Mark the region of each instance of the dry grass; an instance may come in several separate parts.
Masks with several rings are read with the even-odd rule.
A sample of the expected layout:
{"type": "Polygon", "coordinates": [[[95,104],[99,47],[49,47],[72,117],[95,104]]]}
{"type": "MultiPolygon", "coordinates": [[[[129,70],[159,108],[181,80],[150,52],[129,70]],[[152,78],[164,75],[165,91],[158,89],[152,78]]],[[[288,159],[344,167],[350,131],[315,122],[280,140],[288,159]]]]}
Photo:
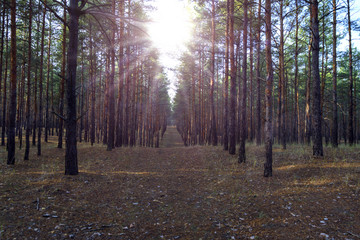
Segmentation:
{"type": "MultiPolygon", "coordinates": [[[[287,150],[281,150],[279,146],[274,146],[274,176],[270,178],[263,178],[264,147],[247,144],[247,162],[241,165],[237,164],[237,157],[229,155],[219,147],[200,146],[182,147],[174,129],[169,128],[161,149],[143,148],[119,148],[109,152],[101,145],[91,146],[85,143],[79,144],[79,164],[80,174],[76,176],[64,176],[64,150],[56,148],[55,141],[43,145],[43,154],[40,158],[35,155],[35,148],[31,153],[31,160],[27,162],[22,161],[23,151],[18,151],[16,166],[8,166],[2,161],[0,168],[0,239],[65,239],[69,238],[82,239],[267,239],[326,239],[360,239],[360,150],[356,148],[342,147],[338,149],[325,148],[325,158],[315,160],[311,155],[311,147],[295,145],[289,145],[287,150]]],[[[4,148],[0,148],[1,159],[5,159],[6,153],[4,148]]]]}

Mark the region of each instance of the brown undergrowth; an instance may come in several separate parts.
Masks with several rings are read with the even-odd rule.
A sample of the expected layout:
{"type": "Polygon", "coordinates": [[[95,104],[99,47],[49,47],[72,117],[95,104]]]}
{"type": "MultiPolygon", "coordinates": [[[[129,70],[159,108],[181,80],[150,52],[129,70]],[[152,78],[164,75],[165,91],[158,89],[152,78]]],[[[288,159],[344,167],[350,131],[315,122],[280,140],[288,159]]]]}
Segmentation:
{"type": "Polygon", "coordinates": [[[311,146],[289,145],[287,150],[283,150],[278,146],[274,146],[274,170],[272,178],[263,178],[264,146],[258,147],[251,143],[247,145],[247,162],[241,165],[237,164],[237,157],[224,152],[221,147],[200,146],[182,147],[175,129],[170,127],[160,149],[135,147],[131,148],[117,148],[110,152],[102,145],[91,146],[86,143],[79,143],[79,164],[80,174],[76,176],[64,176],[64,150],[56,148],[55,137],[51,138],[52,142],[44,144],[42,157],[37,157],[35,148],[32,149],[30,161],[22,161],[23,151],[18,151],[16,166],[6,166],[6,152],[4,147],[0,148],[1,163],[0,168],[0,239],[183,239],[360,239],[360,152],[359,148],[342,146],[337,149],[325,148],[325,158],[315,160],[311,155],[311,146]]]}

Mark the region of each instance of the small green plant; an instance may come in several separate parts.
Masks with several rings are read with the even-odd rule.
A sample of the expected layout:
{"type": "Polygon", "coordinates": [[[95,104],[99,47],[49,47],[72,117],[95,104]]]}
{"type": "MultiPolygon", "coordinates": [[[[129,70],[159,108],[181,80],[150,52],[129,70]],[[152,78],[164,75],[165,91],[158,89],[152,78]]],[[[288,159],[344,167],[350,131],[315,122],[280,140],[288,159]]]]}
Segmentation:
{"type": "Polygon", "coordinates": [[[259,214],[258,218],[262,219],[268,216],[262,211],[260,211],[259,214]]]}

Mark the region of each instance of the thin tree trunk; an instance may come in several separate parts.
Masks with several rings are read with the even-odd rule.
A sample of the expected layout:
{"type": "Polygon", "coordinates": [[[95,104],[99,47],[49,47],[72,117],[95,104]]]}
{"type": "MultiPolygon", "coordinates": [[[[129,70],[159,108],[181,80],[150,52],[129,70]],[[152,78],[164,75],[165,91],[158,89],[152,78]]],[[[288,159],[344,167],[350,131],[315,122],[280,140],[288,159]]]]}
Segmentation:
{"type": "Polygon", "coordinates": [[[261,89],[260,82],[261,84],[260,71],[260,57],[261,35],[261,22],[262,24],[261,17],[261,0],[259,0],[258,9],[258,20],[257,39],[257,61],[256,65],[257,65],[256,69],[257,87],[257,104],[256,121],[257,125],[256,130],[257,128],[256,135],[256,143],[258,147],[261,143],[261,89]]]}
{"type": "Polygon", "coordinates": [[[271,52],[271,0],[266,0],[265,7],[266,34],[265,48],[266,52],[266,69],[267,75],[266,79],[265,102],[266,111],[265,130],[265,135],[266,135],[265,139],[266,161],[264,165],[264,177],[272,177],[272,140],[273,136],[272,135],[272,102],[273,74],[271,52]]]}
{"type": "Polygon", "coordinates": [[[282,149],[286,149],[286,126],[285,117],[286,119],[285,98],[286,93],[285,84],[285,70],[284,53],[285,55],[284,48],[285,43],[284,40],[284,26],[283,5],[283,0],[281,0],[280,3],[280,37],[279,58],[279,63],[280,67],[279,78],[279,85],[281,97],[280,98],[281,104],[279,104],[279,112],[281,112],[280,117],[279,115],[280,124],[279,122],[280,132],[280,136],[278,136],[280,139],[282,147],[282,149]]]}
{"type": "Polygon", "coordinates": [[[5,43],[6,47],[5,66],[4,74],[3,93],[3,106],[2,113],[3,111],[2,120],[2,136],[1,145],[4,146],[5,146],[5,142],[6,128],[6,116],[7,96],[7,87],[8,69],[8,60],[9,56],[8,49],[8,40],[9,42],[8,34],[9,18],[7,15],[6,22],[6,38],[5,43]]]}
{"type": "MultiPolygon", "coordinates": [[[[108,117],[109,123],[109,132],[107,144],[107,150],[110,151],[114,148],[115,120],[115,106],[114,101],[115,103],[114,90],[115,66],[115,26],[113,26],[112,32],[110,52],[110,61],[111,69],[109,81],[109,113],[108,117]]],[[[113,6],[113,14],[115,14],[115,0],[112,2],[113,6]]]]}
{"type": "Polygon", "coordinates": [[[229,0],[229,16],[230,14],[229,21],[229,38],[230,60],[230,65],[231,69],[230,74],[230,112],[229,133],[229,153],[233,155],[235,154],[236,150],[236,101],[237,97],[236,88],[236,71],[234,55],[234,0],[229,0]]]}
{"type": "MultiPolygon", "coordinates": [[[[6,20],[5,15],[6,17],[6,9],[7,9],[5,5],[3,5],[2,13],[1,28],[1,39],[0,56],[0,100],[1,102],[1,97],[2,91],[1,93],[2,88],[3,72],[3,65],[4,47],[4,43],[5,37],[4,39],[5,32],[5,26],[6,26],[6,29],[8,26],[6,25],[5,24],[6,20]]],[[[2,128],[3,126],[3,124],[2,117],[0,117],[0,122],[2,128]]],[[[1,110],[0,113],[2,113],[1,110]]]]}
{"type": "MultiPolygon", "coordinates": [[[[39,102],[38,123],[38,138],[37,151],[37,155],[40,156],[41,154],[41,138],[43,123],[43,75],[44,49],[45,28],[46,10],[45,6],[43,6],[43,17],[42,24],[41,39],[40,48],[41,46],[40,55],[40,60],[39,87],[39,102]]],[[[46,2],[46,0],[45,0],[45,4],[46,2]]]]}
{"type": "Polygon", "coordinates": [[[248,25],[248,1],[246,0],[244,2],[244,22],[243,27],[244,25],[243,34],[243,64],[242,69],[243,67],[242,78],[243,82],[242,91],[242,99],[241,103],[242,105],[242,109],[238,109],[242,111],[241,117],[240,136],[240,140],[239,153],[238,162],[241,163],[246,161],[245,148],[246,134],[247,130],[246,115],[247,115],[246,110],[247,84],[247,37],[248,33],[247,29],[248,25]]]}
{"type": "Polygon", "coordinates": [[[311,65],[311,51],[312,41],[312,36],[311,36],[309,45],[308,54],[308,73],[306,85],[306,97],[305,116],[305,141],[307,145],[310,145],[311,137],[312,126],[311,125],[311,116],[310,109],[311,99],[310,95],[311,87],[311,76],[312,72],[311,65]]]}
{"type": "MultiPolygon", "coordinates": [[[[120,19],[119,36],[119,61],[118,65],[119,69],[119,83],[117,109],[116,130],[116,141],[115,145],[116,147],[120,147],[122,146],[123,134],[123,130],[122,132],[123,126],[123,93],[124,71],[124,23],[123,19],[120,19]]],[[[124,15],[124,0],[119,1],[120,7],[119,5],[120,16],[123,17],[124,15]]]]}
{"type": "Polygon", "coordinates": [[[32,50],[31,46],[32,40],[32,0],[29,0],[29,16],[28,37],[28,59],[27,80],[27,90],[26,111],[26,137],[25,144],[26,144],[24,156],[24,160],[29,160],[30,143],[31,125],[31,116],[30,112],[31,102],[31,80],[30,82],[31,76],[31,68],[32,60],[31,62],[32,50]]]}
{"type": "Polygon", "coordinates": [[[226,25],[225,36],[226,40],[225,53],[225,70],[224,91],[224,104],[223,135],[223,149],[228,152],[229,146],[228,125],[228,117],[229,113],[228,104],[229,81],[229,36],[230,8],[229,10],[230,5],[230,1],[228,0],[227,1],[227,8],[226,25]]]}
{"type": "Polygon", "coordinates": [[[90,135],[90,142],[92,146],[95,142],[95,103],[96,105],[95,98],[96,93],[95,78],[95,59],[93,59],[97,56],[93,53],[93,44],[92,25],[90,21],[89,26],[89,30],[90,38],[89,42],[90,54],[90,81],[91,97],[90,95],[91,101],[91,109],[90,116],[91,120],[90,135]]]}
{"type": "MultiPolygon", "coordinates": [[[[250,134],[249,139],[252,143],[253,142],[254,134],[253,112],[253,102],[254,98],[253,83],[253,43],[254,41],[252,35],[252,21],[250,21],[249,28],[250,33],[249,37],[250,51],[250,94],[249,113],[250,134]]],[[[250,11],[251,16],[250,14],[251,19],[253,18],[253,14],[251,9],[250,11]]]]}
{"type": "Polygon", "coordinates": [[[352,55],[352,45],[351,28],[350,7],[350,2],[351,1],[347,0],[347,4],[348,24],[349,44],[349,109],[348,130],[348,137],[349,145],[352,146],[354,142],[354,131],[353,127],[354,117],[353,111],[354,113],[353,84],[353,76],[352,55]]]}
{"type": "Polygon", "coordinates": [[[11,64],[10,69],[10,99],[8,125],[8,143],[7,145],[8,149],[8,153],[7,164],[11,165],[15,164],[15,132],[16,110],[16,84],[17,80],[16,79],[17,75],[16,70],[16,55],[17,51],[16,44],[16,0],[11,0],[10,4],[11,16],[11,45],[10,60],[11,64]]]}
{"type": "Polygon", "coordinates": [[[296,142],[303,142],[301,136],[301,123],[300,116],[299,97],[299,93],[298,89],[299,85],[298,70],[299,69],[298,65],[298,61],[299,49],[298,45],[299,39],[298,41],[299,25],[299,11],[298,0],[296,0],[296,24],[295,43],[295,103],[296,107],[295,116],[294,118],[296,122],[297,126],[296,127],[296,131],[297,137],[296,142]]]}
{"type": "Polygon", "coordinates": [[[213,146],[217,146],[217,134],[216,123],[215,112],[214,95],[215,75],[215,24],[215,2],[216,1],[212,0],[212,44],[211,57],[212,55],[211,64],[211,77],[210,88],[211,114],[211,128],[210,126],[211,132],[211,143],[213,146]]]}
{"type": "MultiPolygon", "coordinates": [[[[62,51],[62,59],[61,76],[59,93],[60,97],[59,102],[59,115],[63,116],[64,114],[64,99],[65,89],[66,69],[66,45],[67,27],[64,23],[63,28],[62,51]]],[[[58,147],[57,145],[58,148],[62,148],[63,142],[63,127],[64,121],[61,117],[59,120],[58,147]]],[[[66,10],[64,7],[63,16],[64,22],[66,22],[67,17],[66,10]]]]}
{"type": "Polygon", "coordinates": [[[49,128],[50,123],[49,114],[49,100],[50,82],[50,75],[51,67],[50,63],[51,49],[51,40],[52,32],[51,27],[52,29],[51,22],[51,15],[50,13],[49,20],[49,29],[48,44],[47,71],[46,91],[46,104],[45,123],[45,142],[48,142],[49,128]]]}

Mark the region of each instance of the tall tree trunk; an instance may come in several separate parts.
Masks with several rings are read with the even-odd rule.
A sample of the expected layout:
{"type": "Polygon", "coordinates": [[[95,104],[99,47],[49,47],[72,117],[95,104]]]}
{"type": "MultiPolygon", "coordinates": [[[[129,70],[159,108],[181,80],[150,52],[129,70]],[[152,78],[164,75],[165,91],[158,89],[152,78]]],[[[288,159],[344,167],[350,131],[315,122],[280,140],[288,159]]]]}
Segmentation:
{"type": "Polygon", "coordinates": [[[318,7],[318,0],[311,0],[311,29],[313,41],[312,42],[312,68],[313,90],[313,118],[314,122],[313,153],[314,156],[323,156],[322,135],[322,129],[321,106],[321,99],[320,84],[319,61],[319,42],[320,38],[319,33],[318,7]]]}
{"type": "Polygon", "coordinates": [[[215,112],[214,95],[215,75],[215,24],[215,2],[216,1],[212,0],[212,37],[211,62],[211,77],[210,88],[211,114],[211,128],[210,126],[211,132],[211,143],[213,146],[217,146],[217,134],[216,123],[215,112]]]}
{"type": "Polygon", "coordinates": [[[103,123],[102,127],[103,131],[103,144],[106,145],[107,145],[108,137],[108,116],[109,96],[109,88],[110,68],[110,60],[109,51],[108,49],[105,55],[105,85],[103,107],[104,105],[103,112],[103,123]]]}
{"type": "MultiPolygon", "coordinates": [[[[107,145],[107,150],[110,151],[114,148],[115,120],[115,106],[114,101],[115,103],[114,90],[115,66],[115,26],[113,26],[111,39],[110,46],[111,44],[110,51],[110,61],[111,69],[109,81],[109,113],[108,117],[109,125],[109,131],[107,145]]],[[[113,6],[113,14],[115,14],[115,0],[112,2],[113,6]]]]}
{"type": "Polygon", "coordinates": [[[2,118],[2,128],[1,145],[4,146],[5,146],[5,142],[6,128],[6,118],[7,96],[7,88],[8,68],[8,63],[9,53],[8,48],[9,50],[8,43],[9,40],[8,35],[9,18],[7,15],[6,22],[6,32],[5,43],[6,47],[5,66],[4,74],[3,93],[3,106],[2,113],[3,111],[2,118]]]}
{"type": "Polygon", "coordinates": [[[90,95],[91,101],[91,109],[90,116],[91,120],[90,135],[90,142],[92,146],[95,142],[95,107],[96,101],[95,103],[96,88],[95,83],[96,85],[95,76],[95,67],[96,69],[95,60],[96,56],[93,52],[93,44],[92,25],[90,21],[89,26],[89,30],[90,38],[89,42],[90,52],[90,81],[91,97],[90,95]]]}
{"type": "MultiPolygon", "coordinates": [[[[249,114],[250,134],[249,139],[252,143],[253,142],[254,134],[253,112],[253,101],[254,97],[253,84],[253,43],[254,41],[252,35],[252,21],[250,21],[249,27],[250,35],[249,33],[250,55],[250,93],[249,114]]],[[[253,16],[252,9],[250,9],[250,18],[253,19],[253,16]]]]}
{"type": "Polygon", "coordinates": [[[236,102],[237,98],[236,85],[236,71],[234,55],[234,0],[229,0],[229,10],[230,14],[229,21],[229,38],[230,60],[230,96],[230,111],[229,134],[229,153],[233,155],[235,154],[236,150],[236,102]]]}
{"type": "Polygon", "coordinates": [[[45,142],[48,142],[48,137],[50,128],[49,127],[50,123],[49,114],[49,100],[50,82],[50,75],[51,67],[50,63],[51,49],[51,38],[52,34],[51,17],[51,13],[49,16],[49,29],[48,44],[47,71],[46,91],[46,104],[45,123],[45,142]]]}
{"type": "Polygon", "coordinates": [[[353,76],[352,55],[352,45],[351,28],[350,7],[350,2],[351,1],[347,0],[347,4],[348,24],[349,44],[349,109],[348,130],[348,137],[349,145],[352,146],[354,142],[354,130],[353,126],[354,120],[354,113],[353,115],[354,110],[353,83],[353,76]]]}
{"type": "Polygon", "coordinates": [[[280,125],[279,123],[280,131],[280,136],[278,136],[280,139],[282,147],[282,149],[286,149],[286,127],[285,116],[286,112],[285,105],[285,90],[286,92],[285,85],[285,64],[284,57],[285,59],[284,53],[285,55],[284,48],[285,43],[284,38],[284,26],[283,5],[283,0],[280,0],[280,37],[279,58],[279,85],[281,97],[280,98],[281,104],[279,104],[279,112],[281,112],[280,117],[280,125]]]}
{"type": "MultiPolygon", "coordinates": [[[[122,146],[123,134],[123,130],[122,132],[123,126],[123,93],[124,71],[124,23],[123,19],[120,19],[119,36],[119,61],[118,65],[119,69],[119,83],[117,107],[116,131],[116,141],[115,145],[116,147],[120,147],[122,146]]],[[[124,0],[119,1],[119,5],[120,16],[123,17],[124,15],[124,0]]]]}
{"type": "MultiPolygon", "coordinates": [[[[66,69],[66,45],[67,27],[65,23],[63,26],[62,52],[62,59],[61,76],[59,94],[59,115],[62,116],[64,115],[64,99],[65,89],[66,69]]],[[[63,127],[64,121],[61,117],[59,120],[58,146],[56,147],[61,148],[62,148],[63,142],[63,127]]],[[[64,22],[66,22],[67,17],[66,8],[64,8],[63,15],[64,22]]]]}
{"type": "Polygon", "coordinates": [[[242,112],[241,117],[240,136],[240,140],[239,153],[238,162],[241,163],[246,161],[245,149],[246,133],[247,129],[246,116],[246,108],[247,86],[247,41],[248,29],[247,31],[248,23],[248,1],[246,0],[244,2],[244,22],[243,27],[244,25],[243,32],[243,64],[242,69],[243,67],[242,78],[243,83],[242,90],[242,99],[241,103],[242,105],[241,109],[238,110],[242,112]]]}
{"type": "Polygon", "coordinates": [[[262,8],[261,4],[262,0],[259,0],[258,9],[258,15],[257,42],[257,47],[256,45],[257,51],[257,59],[256,68],[257,88],[257,98],[256,121],[257,125],[256,130],[256,143],[258,147],[261,143],[261,89],[260,82],[261,84],[260,71],[260,58],[261,54],[260,50],[261,42],[261,22],[262,24],[261,17],[261,8],[262,8]]]}
{"type": "MultiPolygon", "coordinates": [[[[38,123],[38,138],[37,151],[37,155],[40,156],[41,154],[41,138],[43,123],[43,73],[44,52],[44,47],[45,29],[46,9],[45,5],[44,7],[43,5],[43,16],[42,25],[41,38],[41,42],[40,47],[41,45],[40,56],[40,60],[39,87],[39,102],[38,123]]],[[[46,0],[45,0],[45,4],[46,2],[46,0]]]]}
{"type": "Polygon", "coordinates": [[[229,6],[231,1],[227,0],[227,8],[226,25],[225,36],[226,40],[225,53],[225,69],[224,90],[224,104],[223,135],[223,149],[228,152],[229,146],[228,125],[228,117],[229,113],[228,104],[229,81],[229,33],[230,11],[229,6]]]}
{"type": "Polygon", "coordinates": [[[15,164],[15,132],[16,110],[16,81],[17,83],[16,76],[16,55],[17,51],[16,44],[16,0],[11,0],[10,4],[11,16],[11,45],[10,60],[11,64],[10,69],[10,99],[8,125],[8,143],[7,145],[8,149],[8,153],[7,164],[11,165],[15,164]]]}
{"type": "Polygon", "coordinates": [[[306,85],[306,93],[305,120],[305,141],[307,145],[310,145],[312,128],[311,119],[310,106],[311,102],[311,93],[310,95],[311,87],[311,76],[312,72],[311,65],[311,52],[312,40],[313,42],[312,36],[310,36],[310,40],[308,52],[308,73],[306,85]]]}
{"type": "Polygon", "coordinates": [[[29,160],[30,143],[31,125],[31,116],[30,112],[31,102],[31,80],[30,82],[31,76],[31,66],[32,62],[31,58],[32,54],[32,49],[31,45],[32,41],[32,14],[33,16],[32,9],[32,0],[29,0],[29,16],[28,37],[28,53],[27,84],[27,90],[26,111],[26,138],[25,142],[26,146],[25,147],[24,160],[29,160]]]}
{"type": "Polygon", "coordinates": [[[264,177],[268,177],[272,176],[272,137],[273,139],[272,132],[272,105],[273,71],[272,67],[271,46],[271,0],[266,0],[265,7],[266,34],[265,48],[266,54],[266,69],[267,75],[266,79],[265,100],[266,113],[265,128],[265,135],[266,135],[265,139],[266,161],[264,165],[264,177]]]}
{"type": "Polygon", "coordinates": [[[294,118],[297,125],[296,127],[296,131],[297,137],[296,142],[303,142],[301,136],[301,125],[300,116],[299,97],[299,93],[298,89],[299,85],[298,70],[299,69],[298,64],[299,46],[298,48],[299,41],[298,37],[299,29],[299,11],[298,0],[296,0],[296,18],[295,47],[295,103],[296,111],[294,111],[295,115],[294,118]]]}
{"type": "MultiPolygon", "coordinates": [[[[3,65],[4,47],[4,43],[5,37],[4,39],[5,32],[5,26],[6,26],[6,29],[8,26],[6,25],[5,24],[6,20],[5,15],[6,17],[6,9],[7,9],[5,5],[3,5],[2,13],[1,28],[1,34],[0,57],[0,103],[1,101],[1,97],[2,91],[1,93],[2,88],[3,72],[3,65]]],[[[3,125],[2,117],[0,115],[0,123],[1,127],[5,127],[3,125]]],[[[0,113],[2,113],[1,110],[0,113]]],[[[5,140],[5,135],[4,138],[5,140]]],[[[3,145],[2,143],[1,145],[3,145]]],[[[7,37],[7,34],[6,35],[7,37]]]]}
{"type": "MultiPolygon", "coordinates": [[[[79,104],[79,108],[78,113],[80,117],[79,125],[78,130],[78,141],[82,143],[82,132],[84,128],[84,117],[85,119],[85,126],[84,141],[88,143],[89,136],[88,138],[89,123],[88,118],[89,120],[88,114],[89,116],[87,109],[88,109],[88,97],[87,90],[85,94],[84,85],[84,70],[85,66],[84,61],[84,52],[81,47],[81,57],[80,63],[81,61],[81,66],[80,87],[80,97],[78,98],[79,104]],[[86,111],[86,112],[83,117],[83,109],[87,110],[86,111]],[[84,97],[85,99],[85,107],[84,104],[84,97]]],[[[81,46],[83,47],[83,42],[81,42],[81,46]]]]}
{"type": "Polygon", "coordinates": [[[76,100],[76,80],[77,58],[78,45],[79,23],[79,19],[81,11],[78,5],[78,0],[70,0],[69,15],[70,15],[69,26],[69,41],[68,54],[67,67],[66,90],[67,105],[66,128],[66,142],[65,165],[65,175],[78,175],[77,143],[76,136],[77,131],[76,100]]]}

